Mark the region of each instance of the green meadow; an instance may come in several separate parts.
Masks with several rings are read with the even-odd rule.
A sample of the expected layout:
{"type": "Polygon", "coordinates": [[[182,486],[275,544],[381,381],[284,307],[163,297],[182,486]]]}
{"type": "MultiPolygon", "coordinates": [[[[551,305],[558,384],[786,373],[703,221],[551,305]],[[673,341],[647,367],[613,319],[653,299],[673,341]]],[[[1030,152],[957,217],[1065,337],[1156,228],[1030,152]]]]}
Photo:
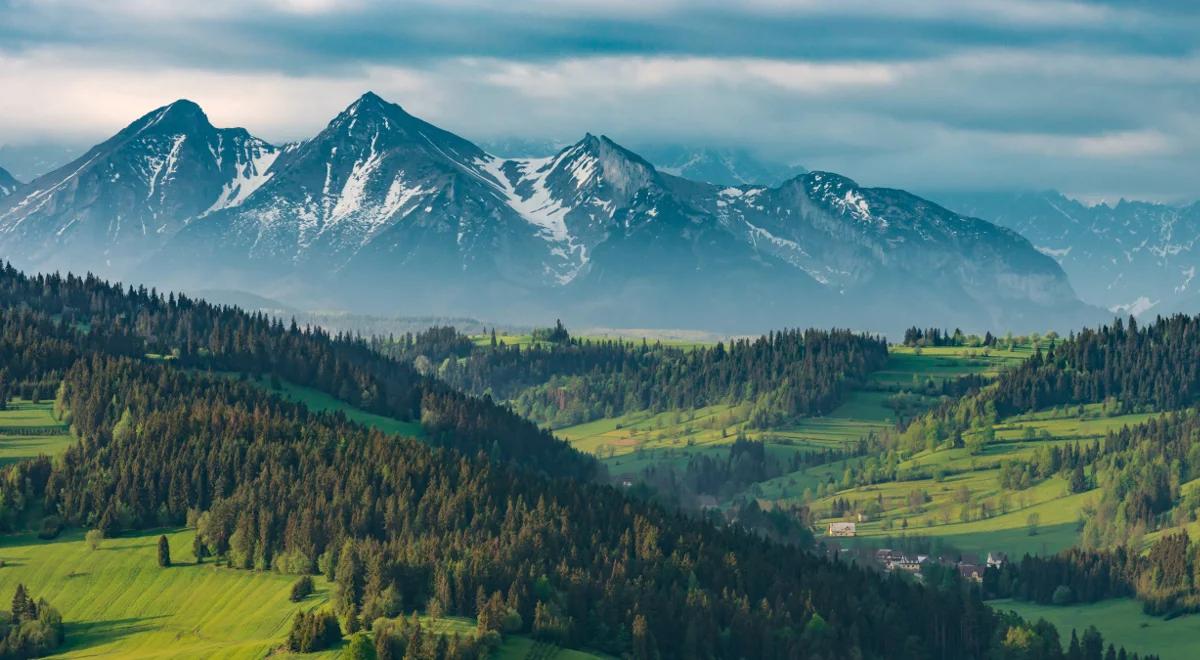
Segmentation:
{"type": "MultiPolygon", "coordinates": [[[[977,553],[999,550],[1012,554],[1057,552],[1077,543],[1085,508],[1099,497],[1096,491],[1071,494],[1064,479],[1054,476],[1023,490],[1004,489],[1000,484],[1000,464],[1007,460],[1028,460],[1041,445],[1099,441],[1107,432],[1147,421],[1154,413],[1102,416],[1099,405],[1063,410],[1053,410],[1003,421],[995,425],[996,439],[975,456],[964,448],[944,448],[920,453],[900,463],[900,473],[922,476],[851,488],[841,488],[809,504],[821,517],[820,524],[848,518],[829,516],[834,498],[865,506],[873,500],[882,511],[857,524],[857,544],[881,545],[899,536],[937,538],[961,551],[977,553]],[[913,492],[922,492],[928,500],[919,504],[912,501],[913,492]]],[[[804,487],[812,488],[821,482],[839,483],[841,465],[819,467],[801,478],[804,487]]],[[[777,488],[763,487],[763,498],[781,493],[777,488]]],[[[787,476],[766,485],[773,486],[786,481],[787,476]]]]}
{"type": "MultiPolygon", "coordinates": [[[[0,597],[8,598],[19,582],[60,610],[66,623],[67,642],[57,657],[192,658],[261,658],[279,653],[296,611],[323,607],[328,601],[331,587],[322,576],[313,576],[316,592],[297,604],[288,599],[296,575],[228,569],[209,561],[196,565],[192,553],[193,530],[159,530],[103,540],[98,549],[91,549],[78,531],[45,542],[31,535],[0,536],[0,597]],[[157,565],[157,537],[164,532],[169,539],[173,566],[164,569],[157,565]]],[[[601,656],[561,648],[522,637],[509,637],[496,652],[496,658],[517,659],[529,657],[570,660],[582,660],[601,656]]],[[[421,618],[424,628],[442,634],[473,634],[476,622],[465,617],[421,618]]],[[[302,657],[340,657],[342,649],[302,657]]]]}
{"type": "Polygon", "coordinates": [[[65,658],[101,655],[141,658],[199,657],[262,658],[284,640],[295,611],[323,605],[329,592],[324,579],[316,577],[317,593],[297,605],[287,599],[295,576],[232,570],[210,563],[192,564],[192,531],[168,531],[174,565],[163,570],[156,562],[156,532],[104,540],[99,549],[92,550],[77,531],[48,542],[26,534],[0,538],[0,595],[7,597],[22,582],[36,595],[45,598],[62,612],[67,628],[67,643],[62,653],[65,658]]]}
{"type": "Polygon", "coordinates": [[[1072,628],[1081,634],[1089,625],[1093,625],[1102,632],[1105,642],[1132,651],[1157,654],[1163,660],[1183,660],[1200,657],[1200,615],[1189,615],[1168,619],[1144,614],[1140,603],[1131,599],[1113,599],[1091,604],[1059,606],[1038,604],[1006,599],[989,602],[997,610],[1012,610],[1031,622],[1042,617],[1057,627],[1064,646],[1069,642],[1072,628]]]}
{"type": "Polygon", "coordinates": [[[67,427],[53,417],[51,401],[35,403],[24,400],[16,399],[10,401],[5,410],[0,410],[0,466],[41,455],[55,455],[65,450],[73,441],[67,427]]]}
{"type": "MultiPolygon", "coordinates": [[[[342,413],[349,420],[381,431],[385,433],[402,435],[408,437],[422,437],[425,433],[419,422],[406,421],[365,411],[319,390],[299,385],[283,380],[279,381],[278,389],[273,388],[269,378],[263,377],[249,381],[256,386],[273,391],[283,398],[300,404],[315,412],[329,412],[342,413]]],[[[232,378],[238,375],[234,373],[226,372],[217,375],[232,378]]]]}

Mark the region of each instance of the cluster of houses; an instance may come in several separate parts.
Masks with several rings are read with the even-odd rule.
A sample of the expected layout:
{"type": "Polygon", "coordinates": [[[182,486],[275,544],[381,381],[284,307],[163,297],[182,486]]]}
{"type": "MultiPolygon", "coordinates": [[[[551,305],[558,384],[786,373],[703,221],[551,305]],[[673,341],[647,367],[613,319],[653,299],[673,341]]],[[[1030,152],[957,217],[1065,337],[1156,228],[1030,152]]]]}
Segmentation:
{"type": "MultiPolygon", "coordinates": [[[[934,557],[922,554],[908,554],[902,551],[883,548],[875,552],[874,559],[886,572],[901,571],[919,576],[927,563],[933,561],[943,565],[956,567],[962,578],[982,583],[984,573],[988,567],[999,569],[1008,561],[1004,552],[988,552],[985,562],[973,561],[966,561],[960,558],[949,558],[944,556],[934,557]]],[[[830,522],[827,529],[826,537],[856,537],[857,531],[856,522],[830,522]]]]}
{"type": "Polygon", "coordinates": [[[875,551],[875,558],[882,568],[888,572],[901,571],[919,575],[923,567],[929,562],[934,561],[947,566],[955,566],[963,579],[982,582],[985,570],[989,567],[1000,569],[1007,561],[1006,553],[999,552],[988,552],[985,563],[974,562],[940,556],[936,558],[921,554],[908,555],[904,552],[885,548],[875,551]]]}

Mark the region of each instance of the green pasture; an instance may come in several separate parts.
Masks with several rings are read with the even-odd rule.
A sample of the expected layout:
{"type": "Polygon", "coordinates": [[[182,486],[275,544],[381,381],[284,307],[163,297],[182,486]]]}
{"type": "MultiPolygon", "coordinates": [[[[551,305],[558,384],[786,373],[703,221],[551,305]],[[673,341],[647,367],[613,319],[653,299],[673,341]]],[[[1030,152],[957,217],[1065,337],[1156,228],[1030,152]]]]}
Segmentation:
{"type": "Polygon", "coordinates": [[[402,435],[409,437],[422,437],[424,432],[419,422],[406,421],[365,411],[340,400],[322,391],[285,381],[280,381],[280,388],[276,390],[271,388],[270,380],[266,377],[252,381],[255,385],[272,391],[286,399],[299,403],[315,412],[341,412],[351,421],[380,430],[385,433],[402,435]]]}
{"type": "Polygon", "coordinates": [[[1132,599],[1112,599],[1090,604],[1060,606],[1039,604],[1007,599],[988,602],[995,610],[1013,610],[1030,622],[1043,618],[1056,626],[1065,650],[1073,628],[1080,636],[1088,626],[1093,625],[1102,632],[1106,647],[1109,643],[1143,654],[1154,653],[1164,660],[1183,660],[1200,657],[1200,615],[1187,615],[1168,620],[1143,613],[1141,604],[1132,599]]]}
{"type": "Polygon", "coordinates": [[[36,403],[20,399],[10,400],[5,410],[0,411],[0,466],[41,455],[57,455],[66,449],[74,440],[66,426],[53,417],[52,410],[52,402],[47,401],[36,403]]]}
{"type": "MultiPolygon", "coordinates": [[[[210,560],[197,565],[192,554],[193,531],[184,529],[137,533],[103,540],[98,549],[92,550],[77,531],[47,542],[30,535],[0,536],[0,598],[10,598],[18,583],[24,583],[34,596],[44,598],[63,613],[68,641],[57,657],[188,658],[258,658],[285,654],[281,649],[296,611],[320,608],[328,603],[330,586],[323,576],[313,576],[316,592],[297,604],[288,599],[295,575],[224,568],[210,560]],[[164,531],[169,539],[173,566],[164,569],[157,565],[157,537],[164,531]]],[[[496,658],[538,658],[564,660],[584,660],[602,657],[538,642],[524,637],[509,637],[497,651],[496,658]]],[[[424,628],[439,634],[472,634],[475,630],[475,620],[463,617],[421,617],[424,628]]],[[[343,648],[298,657],[340,657],[343,648]]]]}
{"type": "MultiPolygon", "coordinates": [[[[1007,420],[995,425],[997,439],[973,456],[964,448],[944,448],[921,452],[899,463],[900,480],[852,488],[842,488],[810,503],[821,524],[845,518],[828,518],[834,499],[856,503],[860,511],[873,501],[883,511],[857,524],[857,544],[904,536],[934,537],[966,552],[1004,551],[1011,554],[1056,552],[1076,543],[1085,506],[1098,499],[1096,491],[1070,494],[1063,479],[1055,476],[1021,491],[1001,488],[999,467],[1004,460],[1029,460],[1038,448],[1046,445],[1098,441],[1111,431],[1147,421],[1154,413],[1100,416],[1100,406],[1085,406],[1081,416],[1077,407],[1046,411],[1007,420]],[[914,492],[924,492],[930,498],[923,504],[914,504],[914,492]],[[1037,514],[1036,534],[1030,534],[1031,515],[1037,514]]],[[[841,485],[846,463],[842,462],[779,478],[763,484],[759,495],[766,505],[788,503],[809,488],[813,493],[821,483],[841,485]]]]}
{"type": "Polygon", "coordinates": [[[64,658],[103,655],[138,658],[202,657],[225,658],[262,658],[283,641],[295,612],[324,604],[329,590],[323,578],[315,577],[317,592],[297,605],[287,599],[295,577],[275,573],[243,571],[192,562],[192,531],[168,531],[174,565],[166,569],[158,567],[156,551],[157,532],[105,539],[97,551],[89,548],[79,531],[48,542],[26,535],[0,538],[0,597],[8,598],[18,583],[24,583],[37,597],[43,597],[62,612],[67,626],[67,644],[63,650],[64,658]]]}

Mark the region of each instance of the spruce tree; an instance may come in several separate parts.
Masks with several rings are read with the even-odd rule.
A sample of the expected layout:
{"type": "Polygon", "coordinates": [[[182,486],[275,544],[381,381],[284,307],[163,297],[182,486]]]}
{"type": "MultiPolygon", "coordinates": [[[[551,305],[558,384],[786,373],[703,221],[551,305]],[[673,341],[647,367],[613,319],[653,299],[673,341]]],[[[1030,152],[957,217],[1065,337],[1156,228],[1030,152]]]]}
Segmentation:
{"type": "Polygon", "coordinates": [[[170,567],[171,565],[170,552],[168,539],[165,535],[161,535],[158,540],[157,553],[158,563],[160,567],[170,567]]]}
{"type": "Polygon", "coordinates": [[[11,615],[11,619],[14,624],[19,624],[26,616],[29,609],[33,604],[24,585],[19,583],[17,587],[12,600],[11,615]]]}

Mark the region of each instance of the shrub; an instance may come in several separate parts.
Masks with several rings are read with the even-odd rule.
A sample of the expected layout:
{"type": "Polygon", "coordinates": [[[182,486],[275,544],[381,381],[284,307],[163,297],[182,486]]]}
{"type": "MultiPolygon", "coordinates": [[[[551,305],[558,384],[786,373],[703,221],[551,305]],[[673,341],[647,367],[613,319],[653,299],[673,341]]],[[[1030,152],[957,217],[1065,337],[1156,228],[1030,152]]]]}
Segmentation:
{"type": "Polygon", "coordinates": [[[311,576],[301,576],[292,586],[290,597],[291,602],[299,602],[314,592],[314,585],[311,576]]]}

